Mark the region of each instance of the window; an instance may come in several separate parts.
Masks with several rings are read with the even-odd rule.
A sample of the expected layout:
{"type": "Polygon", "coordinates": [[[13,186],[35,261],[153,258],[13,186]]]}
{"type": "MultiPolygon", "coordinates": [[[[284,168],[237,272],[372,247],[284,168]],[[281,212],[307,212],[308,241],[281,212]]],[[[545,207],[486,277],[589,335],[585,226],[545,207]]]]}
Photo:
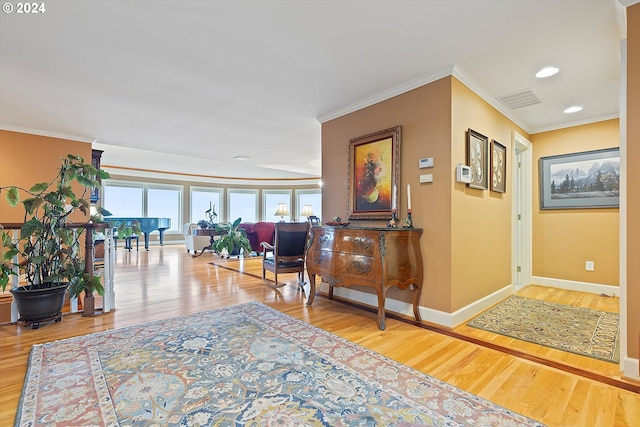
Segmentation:
{"type": "Polygon", "coordinates": [[[291,210],[291,190],[277,190],[273,191],[263,190],[263,215],[264,221],[274,222],[278,222],[282,220],[281,216],[275,214],[279,203],[285,203],[289,211],[290,215],[286,215],[284,218],[285,221],[289,221],[291,216],[295,216],[291,210]]]}
{"type": "Polygon", "coordinates": [[[171,231],[178,231],[182,229],[180,210],[182,205],[181,194],[182,194],[181,187],[173,188],[164,187],[160,188],[153,188],[149,187],[147,190],[147,208],[145,216],[150,217],[171,218],[171,231]]]}
{"type": "Polygon", "coordinates": [[[206,220],[205,211],[207,211],[211,205],[215,206],[215,211],[218,215],[217,221],[223,221],[223,215],[224,209],[221,202],[222,198],[222,189],[217,189],[193,188],[191,190],[190,204],[191,202],[190,211],[191,222],[196,223],[200,220],[206,220]]]}
{"type": "Polygon", "coordinates": [[[296,192],[297,204],[296,202],[297,210],[297,217],[300,218],[300,221],[308,219],[306,217],[302,217],[301,213],[304,205],[311,205],[314,216],[321,218],[322,210],[322,195],[321,190],[317,190],[297,190],[296,192]]]}
{"type": "Polygon", "coordinates": [[[142,186],[135,187],[109,183],[103,186],[103,207],[111,213],[115,217],[144,217],[143,196],[143,190],[142,186]]]}
{"type": "Polygon", "coordinates": [[[242,222],[257,222],[258,190],[241,190],[228,190],[228,202],[229,210],[228,221],[233,222],[238,218],[242,218],[242,222]]]}
{"type": "Polygon", "coordinates": [[[168,232],[181,230],[182,186],[119,181],[110,180],[103,185],[103,207],[117,217],[159,217],[171,219],[171,227],[168,232]]]}

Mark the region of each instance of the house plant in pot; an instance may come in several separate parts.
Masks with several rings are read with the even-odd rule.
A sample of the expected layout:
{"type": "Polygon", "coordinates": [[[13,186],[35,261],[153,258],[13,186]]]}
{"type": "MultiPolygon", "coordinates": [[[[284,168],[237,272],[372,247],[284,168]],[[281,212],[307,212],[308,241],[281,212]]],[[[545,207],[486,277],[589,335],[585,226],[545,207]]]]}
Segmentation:
{"type": "Polygon", "coordinates": [[[10,290],[17,304],[21,319],[36,328],[42,320],[59,320],[67,291],[70,297],[78,297],[85,289],[103,294],[103,288],[99,277],[85,272],[81,251],[81,238],[85,230],[81,225],[74,225],[69,218],[76,210],[88,215],[90,205],[88,199],[91,189],[100,186],[99,179],[109,178],[109,174],[96,168],[79,156],[69,155],[62,159],[58,172],[51,182],[36,183],[28,189],[17,186],[0,186],[0,193],[6,192],[6,200],[13,208],[21,204],[24,210],[24,218],[17,240],[13,240],[11,231],[0,231],[1,255],[0,262],[0,287],[4,293],[11,276],[23,273],[27,284],[10,290]],[[79,198],[72,187],[76,182],[83,190],[79,198]],[[26,197],[21,199],[21,193],[26,197]]]}
{"type": "Polygon", "coordinates": [[[216,224],[215,229],[220,235],[219,239],[215,240],[213,244],[213,249],[220,254],[226,253],[230,256],[239,256],[242,250],[246,253],[251,253],[252,247],[244,229],[238,226],[241,222],[241,218],[237,218],[233,223],[228,223],[230,222],[216,224]]]}

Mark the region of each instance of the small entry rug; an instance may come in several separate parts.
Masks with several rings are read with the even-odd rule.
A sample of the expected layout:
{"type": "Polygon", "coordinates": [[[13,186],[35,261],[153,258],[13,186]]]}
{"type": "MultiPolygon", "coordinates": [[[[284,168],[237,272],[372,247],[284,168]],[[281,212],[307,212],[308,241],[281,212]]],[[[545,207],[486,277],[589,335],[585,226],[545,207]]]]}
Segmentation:
{"type": "Polygon", "coordinates": [[[381,355],[259,303],[246,303],[205,312],[33,346],[16,425],[186,426],[447,426],[537,426],[541,424],[391,360],[381,355]]]}
{"type": "Polygon", "coordinates": [[[537,300],[516,296],[512,296],[473,319],[466,325],[529,342],[610,362],[619,363],[619,314],[537,300]]]}

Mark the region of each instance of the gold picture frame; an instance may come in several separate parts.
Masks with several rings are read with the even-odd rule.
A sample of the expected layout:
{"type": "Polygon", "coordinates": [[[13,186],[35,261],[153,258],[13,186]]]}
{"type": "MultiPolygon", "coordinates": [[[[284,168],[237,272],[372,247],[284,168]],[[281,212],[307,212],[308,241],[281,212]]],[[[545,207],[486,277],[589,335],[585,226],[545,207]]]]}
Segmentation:
{"type": "Polygon", "coordinates": [[[400,125],[349,140],[349,185],[348,218],[353,220],[364,219],[390,219],[393,207],[399,206],[399,171],[401,136],[401,130],[400,125]]]}
{"type": "Polygon", "coordinates": [[[467,145],[466,149],[467,153],[467,164],[471,170],[471,182],[466,185],[471,188],[484,190],[488,189],[488,138],[485,136],[469,128],[466,135],[467,145]]]}
{"type": "Polygon", "coordinates": [[[505,146],[494,140],[492,140],[491,147],[491,166],[489,179],[491,180],[491,190],[495,192],[506,193],[506,173],[507,151],[505,146]]]}

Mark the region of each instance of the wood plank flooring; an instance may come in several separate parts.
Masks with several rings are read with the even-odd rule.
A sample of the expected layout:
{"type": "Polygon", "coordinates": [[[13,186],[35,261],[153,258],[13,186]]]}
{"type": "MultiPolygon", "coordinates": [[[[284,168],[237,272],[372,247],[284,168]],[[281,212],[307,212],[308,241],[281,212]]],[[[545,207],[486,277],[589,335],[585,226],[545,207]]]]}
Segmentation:
{"type": "MultiPolygon", "coordinates": [[[[323,298],[317,298],[312,307],[306,307],[304,294],[295,283],[295,274],[282,276],[290,280],[288,285],[277,290],[267,287],[260,278],[259,259],[225,260],[211,253],[193,259],[180,244],[162,247],[152,246],[150,251],[130,252],[120,249],[117,254],[116,281],[116,311],[90,318],[74,314],[65,315],[62,322],[47,325],[35,330],[10,324],[0,325],[0,426],[12,425],[20,397],[30,349],[33,344],[51,341],[249,301],[259,301],[277,309],[498,404],[551,426],[640,426],[640,384],[629,381],[636,391],[630,391],[487,347],[468,340],[486,341],[495,344],[497,348],[510,346],[539,357],[551,357],[566,365],[619,379],[616,365],[541,347],[461,326],[452,332],[467,340],[457,338],[389,317],[385,332],[376,327],[376,313],[323,298]],[[222,266],[212,265],[213,260],[222,266]]],[[[574,296],[540,287],[527,287],[523,295],[563,303],[572,300],[599,308],[601,304],[617,306],[615,301],[589,301],[589,296],[574,296]]]]}

